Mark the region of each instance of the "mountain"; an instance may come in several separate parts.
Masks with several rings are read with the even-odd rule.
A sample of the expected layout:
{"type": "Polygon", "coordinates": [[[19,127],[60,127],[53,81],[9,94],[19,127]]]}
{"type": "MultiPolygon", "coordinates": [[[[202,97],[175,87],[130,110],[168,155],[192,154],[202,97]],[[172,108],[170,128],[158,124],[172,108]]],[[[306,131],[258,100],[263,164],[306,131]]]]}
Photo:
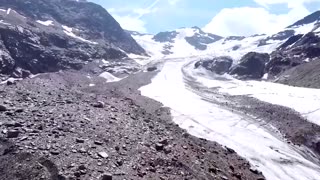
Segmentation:
{"type": "Polygon", "coordinates": [[[33,74],[45,72],[50,72],[68,68],[79,69],[84,65],[97,59],[101,59],[108,60],[125,58],[130,53],[143,55],[145,52],[135,41],[130,35],[123,30],[117,21],[102,7],[93,3],[84,1],[64,0],[0,0],[0,45],[1,49],[0,68],[0,74],[16,77],[21,77],[26,76],[31,73],[33,74]]]}
{"type": "Polygon", "coordinates": [[[320,11],[317,11],[307,16],[293,24],[287,27],[289,28],[298,27],[296,26],[301,26],[314,23],[317,22],[319,22],[320,20],[320,11]]]}
{"type": "Polygon", "coordinates": [[[181,28],[173,31],[161,32],[155,35],[145,34],[140,34],[135,32],[131,32],[132,37],[146,50],[149,55],[158,57],[165,56],[183,56],[194,52],[207,50],[209,45],[223,38],[220,36],[205,32],[198,27],[193,27],[191,28],[181,28]]]}
{"type": "Polygon", "coordinates": [[[320,154],[320,90],[294,87],[275,83],[320,88],[320,62],[319,11],[272,35],[261,34],[249,36],[235,36],[223,37],[205,32],[198,27],[184,28],[159,33],[155,35],[123,30],[104,8],[84,0],[0,0],[0,162],[0,180],[38,180],[97,179],[101,180],[116,179],[196,179],[265,180],[307,180],[320,178],[319,158],[320,154]]]}
{"type": "Polygon", "coordinates": [[[287,41],[290,37],[301,34],[305,34],[312,32],[319,33],[320,31],[319,27],[320,23],[318,23],[320,11],[318,11],[289,26],[282,31],[272,35],[261,34],[246,37],[242,36],[235,36],[223,37],[205,32],[198,27],[177,29],[173,31],[161,32],[155,35],[145,34],[140,34],[136,32],[130,34],[151,56],[177,57],[197,55],[231,55],[236,59],[240,59],[245,54],[251,51],[267,53],[270,53],[278,48],[282,44],[287,41]]]}
{"type": "Polygon", "coordinates": [[[262,73],[268,74],[271,79],[277,78],[280,74],[289,69],[296,66],[320,57],[319,51],[320,21],[320,11],[317,11],[289,26],[275,34],[268,35],[264,34],[248,36],[249,37],[239,36],[234,36],[224,37],[207,33],[196,27],[178,29],[174,31],[162,32],[155,35],[138,34],[136,33],[131,34],[134,39],[154,58],[190,57],[194,56],[206,58],[224,56],[229,56],[234,60],[233,65],[237,65],[242,57],[251,52],[262,53],[267,53],[270,55],[270,59],[262,73]]]}

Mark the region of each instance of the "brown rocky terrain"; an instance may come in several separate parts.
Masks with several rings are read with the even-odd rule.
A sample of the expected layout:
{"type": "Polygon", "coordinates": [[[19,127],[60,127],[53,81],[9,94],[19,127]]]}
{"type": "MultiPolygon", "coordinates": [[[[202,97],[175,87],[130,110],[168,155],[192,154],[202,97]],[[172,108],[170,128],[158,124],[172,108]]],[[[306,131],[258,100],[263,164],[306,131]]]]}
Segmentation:
{"type": "Polygon", "coordinates": [[[320,64],[320,59],[316,59],[311,62],[302,64],[286,71],[276,80],[276,82],[293,86],[303,87],[314,88],[320,88],[320,76],[319,72],[320,64]]]}
{"type": "Polygon", "coordinates": [[[140,95],[137,88],[148,82],[153,73],[141,73],[115,83],[106,83],[104,79],[92,76],[88,78],[85,72],[59,72],[61,73],[42,74],[32,79],[28,79],[9,85],[4,84],[0,86],[0,133],[0,179],[7,180],[15,180],[22,179],[26,180],[49,179],[53,180],[68,179],[81,179],[85,180],[94,179],[184,179],[263,180],[263,175],[255,169],[251,169],[249,163],[238,155],[231,149],[223,147],[219,144],[190,136],[171,121],[170,112],[159,103],[140,95]],[[91,88],[88,84],[95,84],[91,88]]]}

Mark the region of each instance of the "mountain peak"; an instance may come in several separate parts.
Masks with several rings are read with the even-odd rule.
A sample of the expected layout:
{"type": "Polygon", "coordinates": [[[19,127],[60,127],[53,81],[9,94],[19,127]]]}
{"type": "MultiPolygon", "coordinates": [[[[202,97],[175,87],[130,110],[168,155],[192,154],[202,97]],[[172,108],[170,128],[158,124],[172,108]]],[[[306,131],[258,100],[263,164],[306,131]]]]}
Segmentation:
{"type": "Polygon", "coordinates": [[[303,25],[307,24],[314,23],[320,20],[320,11],[317,11],[313,13],[300,20],[289,26],[286,28],[290,28],[303,25]]]}

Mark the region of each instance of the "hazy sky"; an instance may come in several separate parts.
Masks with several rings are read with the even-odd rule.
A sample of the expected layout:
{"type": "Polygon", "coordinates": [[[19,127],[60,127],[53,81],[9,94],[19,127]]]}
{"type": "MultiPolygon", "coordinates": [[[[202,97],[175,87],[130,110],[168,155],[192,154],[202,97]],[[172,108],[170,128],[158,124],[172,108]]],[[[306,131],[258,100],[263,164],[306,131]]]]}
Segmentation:
{"type": "Polygon", "coordinates": [[[198,26],[209,32],[224,36],[231,35],[249,35],[263,33],[271,33],[276,32],[291,24],[305,16],[315,11],[320,10],[320,0],[89,0],[105,7],[108,11],[121,25],[125,29],[148,33],[154,33],[176,29],[182,27],[187,27],[198,26]]]}

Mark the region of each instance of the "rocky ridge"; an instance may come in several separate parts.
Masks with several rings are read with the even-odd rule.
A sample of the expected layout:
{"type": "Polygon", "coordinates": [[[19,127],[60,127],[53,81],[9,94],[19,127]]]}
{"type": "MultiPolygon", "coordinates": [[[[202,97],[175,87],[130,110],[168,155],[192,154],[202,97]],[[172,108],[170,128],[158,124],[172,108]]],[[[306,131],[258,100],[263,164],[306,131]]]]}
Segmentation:
{"type": "Polygon", "coordinates": [[[118,61],[124,58],[127,58],[127,54],[133,53],[138,54],[145,54],[145,51],[128,35],[105,9],[98,5],[87,2],[56,0],[29,0],[25,1],[19,0],[0,0],[0,42],[1,54],[0,63],[0,73],[3,77],[10,76],[18,78],[27,76],[33,74],[48,72],[54,72],[65,69],[79,69],[89,62],[97,60],[118,61]]]}

